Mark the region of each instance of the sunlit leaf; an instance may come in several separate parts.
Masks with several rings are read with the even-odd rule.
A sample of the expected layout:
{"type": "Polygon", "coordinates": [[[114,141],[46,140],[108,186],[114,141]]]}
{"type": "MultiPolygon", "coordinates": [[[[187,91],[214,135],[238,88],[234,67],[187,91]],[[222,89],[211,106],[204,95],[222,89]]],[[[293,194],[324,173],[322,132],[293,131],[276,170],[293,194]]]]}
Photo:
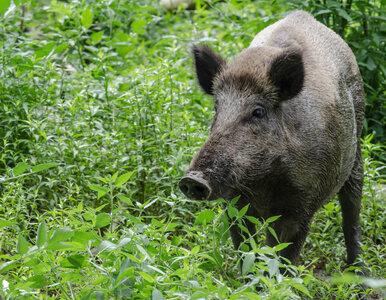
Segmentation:
{"type": "Polygon", "coordinates": [[[41,247],[46,243],[47,239],[47,230],[46,225],[44,219],[39,225],[37,233],[37,237],[36,244],[38,247],[41,247]]]}
{"type": "Polygon", "coordinates": [[[84,9],[82,13],[81,20],[83,27],[85,27],[87,30],[92,25],[93,19],[93,14],[91,10],[87,9],[84,9]]]}
{"type": "Polygon", "coordinates": [[[21,162],[17,164],[13,170],[14,175],[17,176],[23,174],[26,170],[30,168],[31,167],[27,164],[23,162],[21,162]]]}
{"type": "Polygon", "coordinates": [[[18,253],[22,255],[23,255],[28,252],[28,247],[29,249],[28,243],[24,236],[21,234],[19,234],[18,239],[17,245],[16,248],[18,253]]]}
{"type": "Polygon", "coordinates": [[[101,228],[106,226],[110,224],[111,218],[109,214],[105,213],[101,213],[96,216],[95,228],[101,228]]]}

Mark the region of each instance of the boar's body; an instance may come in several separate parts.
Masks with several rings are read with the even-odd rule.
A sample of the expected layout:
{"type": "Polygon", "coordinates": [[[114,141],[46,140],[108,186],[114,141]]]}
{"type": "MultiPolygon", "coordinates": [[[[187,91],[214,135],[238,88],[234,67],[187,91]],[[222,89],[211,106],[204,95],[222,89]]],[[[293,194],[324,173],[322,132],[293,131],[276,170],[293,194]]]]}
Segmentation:
{"type": "MultiPolygon", "coordinates": [[[[239,54],[229,65],[207,46],[194,46],[193,51],[198,80],[204,91],[214,96],[216,112],[208,139],[193,160],[185,176],[180,183],[181,190],[190,198],[198,199],[233,198],[240,195],[238,206],[250,205],[248,215],[264,218],[276,215],[282,215],[273,225],[280,241],[293,243],[280,254],[295,263],[307,234],[314,214],[319,208],[338,193],[343,215],[343,226],[348,254],[348,262],[352,264],[360,252],[360,230],[359,215],[363,177],[360,141],[364,112],[363,84],[354,55],[344,41],[336,34],[304,11],[296,11],[280,21],[266,28],[255,37],[250,46],[239,54]]],[[[236,247],[242,242],[243,238],[238,226],[234,226],[230,231],[236,247]]],[[[275,239],[267,232],[267,244],[276,245],[275,239]]],[[[244,220],[252,235],[255,231],[254,225],[244,220]]]]}

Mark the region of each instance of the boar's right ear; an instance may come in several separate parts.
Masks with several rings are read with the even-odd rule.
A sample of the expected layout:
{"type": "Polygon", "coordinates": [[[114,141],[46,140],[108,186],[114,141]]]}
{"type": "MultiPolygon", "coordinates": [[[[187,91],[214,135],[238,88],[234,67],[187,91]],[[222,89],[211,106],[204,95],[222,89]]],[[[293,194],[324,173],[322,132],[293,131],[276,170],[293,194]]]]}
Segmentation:
{"type": "Polygon", "coordinates": [[[287,49],[273,61],[269,71],[269,76],[274,85],[278,86],[280,98],[283,100],[287,100],[297,95],[301,90],[303,86],[304,78],[304,68],[302,59],[301,50],[297,48],[291,48],[287,49]]]}
{"type": "Polygon", "coordinates": [[[207,94],[213,95],[213,82],[216,75],[221,70],[222,66],[226,64],[226,61],[220,56],[215,53],[210,47],[206,46],[200,46],[194,45],[192,49],[194,60],[195,67],[198,81],[200,85],[207,94]]]}

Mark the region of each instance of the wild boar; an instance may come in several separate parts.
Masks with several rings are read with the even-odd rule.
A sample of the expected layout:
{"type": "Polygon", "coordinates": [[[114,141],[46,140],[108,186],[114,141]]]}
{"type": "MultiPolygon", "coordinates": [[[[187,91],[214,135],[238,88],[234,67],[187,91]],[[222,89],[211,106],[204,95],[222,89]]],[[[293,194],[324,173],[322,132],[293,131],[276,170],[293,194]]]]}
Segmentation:
{"type": "MultiPolygon", "coordinates": [[[[292,243],[279,254],[296,264],[315,212],[338,193],[343,215],[343,228],[347,251],[347,263],[352,264],[361,252],[360,243],[361,233],[359,220],[363,179],[363,168],[360,143],[364,114],[364,96],[362,79],[354,55],[346,43],[336,34],[304,11],[296,11],[258,33],[249,46],[228,63],[206,45],[193,47],[194,64],[198,81],[203,90],[214,97],[216,113],[212,122],[209,137],[192,161],[185,175],[179,183],[180,190],[190,199],[209,200],[221,198],[230,200],[239,195],[238,207],[250,204],[247,214],[260,219],[278,215],[282,216],[272,224],[280,242],[292,243]]],[[[231,236],[236,248],[244,240],[238,226],[232,226],[231,236]]],[[[267,231],[267,244],[272,247],[277,243],[274,237],[267,231]]],[[[251,234],[256,233],[254,224],[245,219],[245,223],[251,234]]]]}

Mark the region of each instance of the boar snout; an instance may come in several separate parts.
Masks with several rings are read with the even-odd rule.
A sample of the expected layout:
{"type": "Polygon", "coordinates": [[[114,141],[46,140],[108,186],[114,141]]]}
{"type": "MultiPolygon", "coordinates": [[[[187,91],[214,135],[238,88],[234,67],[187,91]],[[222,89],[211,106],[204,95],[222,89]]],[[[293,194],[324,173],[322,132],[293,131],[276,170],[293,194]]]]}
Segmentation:
{"type": "Polygon", "coordinates": [[[179,182],[179,187],[183,194],[190,199],[195,200],[205,200],[209,198],[212,192],[208,182],[203,177],[203,173],[199,171],[191,171],[186,174],[179,182]]]}

